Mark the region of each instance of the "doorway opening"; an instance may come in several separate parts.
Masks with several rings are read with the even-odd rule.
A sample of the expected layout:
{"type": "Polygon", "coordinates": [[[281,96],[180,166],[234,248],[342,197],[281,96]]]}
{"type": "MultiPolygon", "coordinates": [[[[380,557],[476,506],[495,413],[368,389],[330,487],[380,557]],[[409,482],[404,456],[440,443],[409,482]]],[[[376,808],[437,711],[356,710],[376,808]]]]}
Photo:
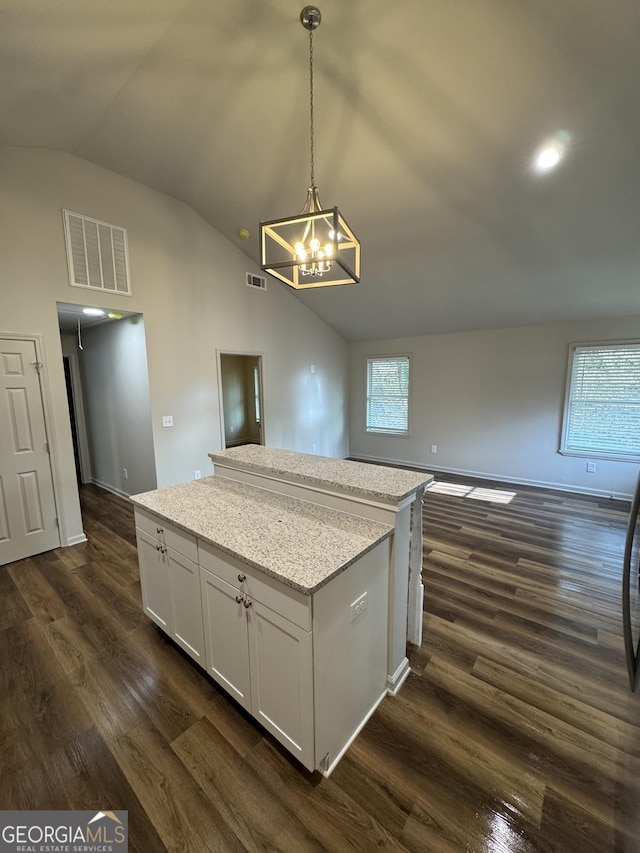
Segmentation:
{"type": "Polygon", "coordinates": [[[78,485],[92,484],[122,497],[156,488],[156,477],[145,336],[143,315],[135,312],[114,311],[71,303],[57,303],[57,307],[71,428],[78,485]]]}
{"type": "Polygon", "coordinates": [[[249,444],[264,444],[264,412],[262,382],[262,356],[258,354],[219,352],[219,372],[221,392],[221,410],[223,444],[225,448],[249,444]]]}

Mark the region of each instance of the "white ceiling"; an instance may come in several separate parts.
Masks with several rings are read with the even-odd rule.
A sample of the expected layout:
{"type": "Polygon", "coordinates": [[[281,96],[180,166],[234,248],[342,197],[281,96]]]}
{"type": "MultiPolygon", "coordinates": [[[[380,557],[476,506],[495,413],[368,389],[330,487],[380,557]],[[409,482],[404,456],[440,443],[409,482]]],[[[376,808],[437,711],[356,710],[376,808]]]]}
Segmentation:
{"type": "Polygon", "coordinates": [[[61,302],[56,302],[57,308],[58,323],[60,331],[65,334],[77,334],[79,325],[81,331],[93,326],[109,322],[116,322],[124,317],[128,317],[137,316],[132,312],[118,311],[116,316],[109,317],[110,309],[104,309],[105,313],[101,316],[91,316],[84,313],[86,307],[80,304],[61,302]]]}
{"type": "MultiPolygon", "coordinates": [[[[318,0],[324,21],[314,37],[316,132],[316,179],[324,206],[338,205],[362,242],[363,271],[361,284],[302,293],[298,297],[350,341],[583,318],[640,314],[640,2],[632,0],[318,0]],[[534,177],[529,160],[540,141],[560,129],[569,132],[572,141],[565,161],[555,173],[534,177]]],[[[73,0],[0,0],[0,144],[65,150],[184,200],[252,258],[257,258],[257,222],[299,212],[309,180],[308,37],[297,17],[304,3],[291,0],[73,0]],[[252,231],[247,243],[236,237],[239,226],[252,231]]]]}

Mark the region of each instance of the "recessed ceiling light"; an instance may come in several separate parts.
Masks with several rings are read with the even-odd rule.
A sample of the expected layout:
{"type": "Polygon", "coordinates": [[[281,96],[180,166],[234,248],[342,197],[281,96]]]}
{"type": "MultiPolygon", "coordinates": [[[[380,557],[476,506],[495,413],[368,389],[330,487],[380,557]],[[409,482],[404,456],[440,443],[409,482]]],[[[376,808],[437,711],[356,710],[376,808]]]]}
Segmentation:
{"type": "Polygon", "coordinates": [[[89,316],[104,316],[105,312],[103,309],[97,308],[85,307],[83,309],[83,313],[89,316]]]}
{"type": "Polygon", "coordinates": [[[535,153],[532,164],[533,170],[540,175],[551,171],[556,168],[565,156],[570,138],[569,134],[564,131],[560,131],[552,137],[546,140],[535,153]]]}

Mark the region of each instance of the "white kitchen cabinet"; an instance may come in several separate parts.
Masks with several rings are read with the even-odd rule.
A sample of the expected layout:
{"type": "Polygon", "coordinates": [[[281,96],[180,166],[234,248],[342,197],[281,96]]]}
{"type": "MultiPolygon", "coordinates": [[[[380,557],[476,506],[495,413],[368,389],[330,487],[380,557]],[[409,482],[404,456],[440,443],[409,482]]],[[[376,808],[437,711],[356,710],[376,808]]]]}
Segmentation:
{"type": "Polygon", "coordinates": [[[204,666],[204,634],[202,616],[199,567],[197,563],[197,547],[195,538],[150,515],[136,510],[136,530],[138,545],[143,604],[145,612],[164,630],[195,660],[204,666]]]}
{"type": "Polygon", "coordinates": [[[433,478],[432,474],[325,457],[258,445],[247,445],[209,453],[215,468],[216,476],[308,501],[388,524],[394,528],[390,558],[390,575],[388,629],[387,689],[390,694],[397,693],[410,671],[406,641],[419,646],[422,641],[422,618],[424,589],[422,582],[422,523],[411,524],[411,519],[422,519],[422,501],[425,487],[433,478]]]}
{"type": "Polygon", "coordinates": [[[165,556],[168,562],[171,587],[173,622],[172,638],[195,660],[204,666],[204,634],[200,590],[200,575],[199,566],[188,558],[169,548],[165,556]]]}
{"type": "Polygon", "coordinates": [[[137,528],[136,532],[137,538],[138,557],[144,612],[158,625],[169,634],[173,634],[173,621],[171,599],[171,587],[168,562],[160,549],[158,538],[152,536],[141,529],[137,528]]]}
{"type": "Polygon", "coordinates": [[[140,568],[145,612],[198,662],[224,689],[309,770],[329,775],[386,694],[389,579],[389,528],[329,509],[315,510],[308,504],[261,490],[258,503],[255,490],[217,480],[216,485],[184,484],[135,498],[140,568]],[[351,556],[337,563],[326,531],[334,531],[336,549],[341,545],[351,556]],[[235,517],[239,491],[246,492],[247,511],[235,517]],[[273,528],[274,516],[283,526],[265,548],[265,538],[273,528]],[[315,530],[329,545],[318,549],[311,534],[315,530]],[[271,524],[258,541],[254,534],[256,524],[266,530],[265,519],[271,524]],[[161,517],[152,513],[157,502],[167,502],[161,517]],[[217,543],[226,538],[233,542],[233,553],[217,543]],[[229,513],[233,528],[219,521],[225,512],[229,513]],[[302,575],[311,579],[304,587],[294,580],[302,575]],[[357,544],[345,545],[345,529],[357,544]],[[275,569],[264,566],[280,553],[275,569]],[[338,564],[328,578],[325,566],[338,564]],[[245,555],[259,552],[260,561],[245,555]],[[178,517],[180,528],[169,522],[178,517]]]}
{"type": "Polygon", "coordinates": [[[314,769],[314,731],[312,634],[304,626],[309,626],[309,597],[265,577],[232,558],[222,557],[205,544],[200,546],[201,576],[207,672],[225,689],[277,739],[309,769],[314,769]],[[303,626],[297,624],[283,614],[294,615],[303,626]]]}
{"type": "Polygon", "coordinates": [[[211,572],[201,569],[201,582],[205,640],[205,656],[207,672],[245,709],[251,713],[249,647],[247,618],[241,597],[238,590],[211,572]]]}

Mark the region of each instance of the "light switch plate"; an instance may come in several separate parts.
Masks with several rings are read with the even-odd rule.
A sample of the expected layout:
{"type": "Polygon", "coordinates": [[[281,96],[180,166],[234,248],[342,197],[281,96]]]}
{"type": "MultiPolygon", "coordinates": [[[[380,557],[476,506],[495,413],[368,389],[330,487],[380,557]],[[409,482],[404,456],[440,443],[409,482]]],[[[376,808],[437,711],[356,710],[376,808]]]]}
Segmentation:
{"type": "Polygon", "coordinates": [[[162,424],[163,428],[172,427],[173,427],[173,417],[171,416],[163,416],[162,419],[162,424]]]}

